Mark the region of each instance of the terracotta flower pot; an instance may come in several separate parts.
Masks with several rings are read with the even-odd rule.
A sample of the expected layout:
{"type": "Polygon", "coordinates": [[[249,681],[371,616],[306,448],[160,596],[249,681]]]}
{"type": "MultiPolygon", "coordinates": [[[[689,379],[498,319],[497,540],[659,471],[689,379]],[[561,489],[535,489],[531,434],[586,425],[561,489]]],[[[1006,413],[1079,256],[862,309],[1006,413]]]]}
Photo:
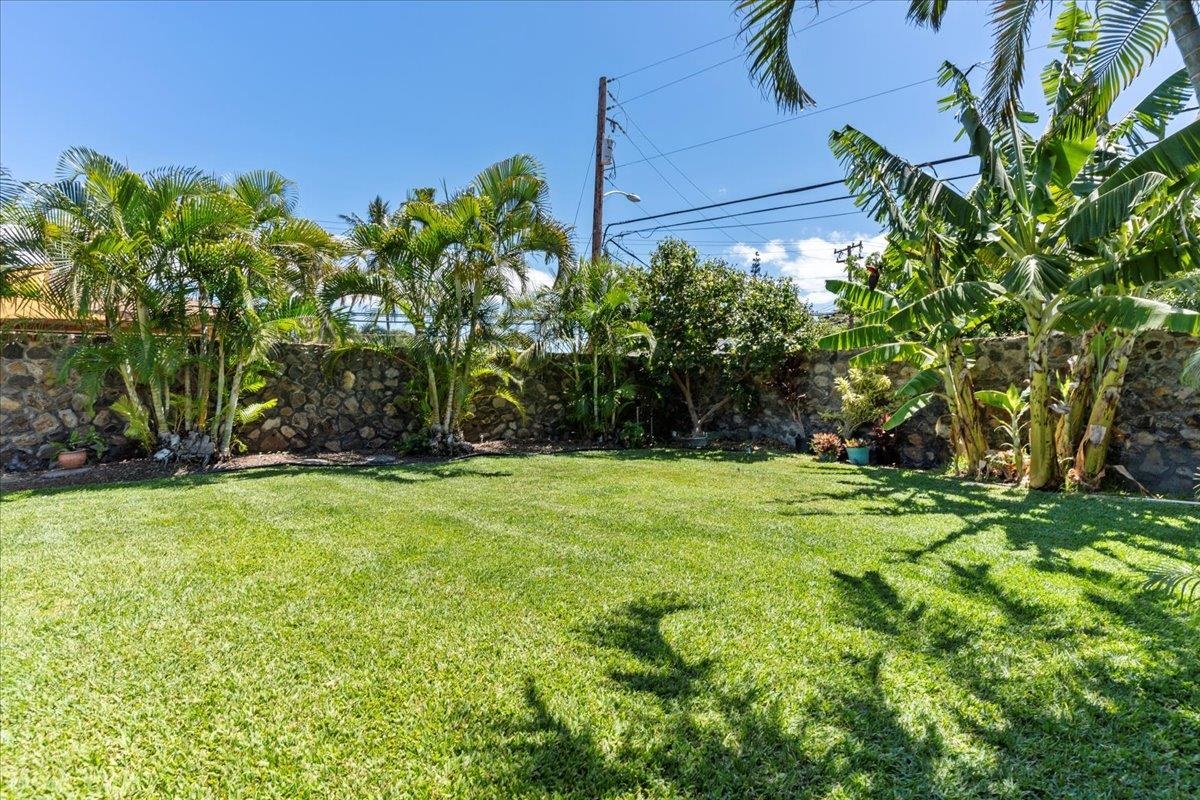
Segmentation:
{"type": "Polygon", "coordinates": [[[62,469],[77,469],[86,465],[88,456],[88,450],[76,450],[72,451],[64,451],[58,454],[57,459],[58,467],[62,469]]]}

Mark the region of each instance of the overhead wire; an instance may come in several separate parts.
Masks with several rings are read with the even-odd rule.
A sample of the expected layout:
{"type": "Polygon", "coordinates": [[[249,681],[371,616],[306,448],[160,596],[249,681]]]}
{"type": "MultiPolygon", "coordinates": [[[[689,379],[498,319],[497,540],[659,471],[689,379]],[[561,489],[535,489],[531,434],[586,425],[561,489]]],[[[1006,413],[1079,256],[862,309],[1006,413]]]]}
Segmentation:
{"type": "MultiPolygon", "coordinates": [[[[669,179],[652,162],[646,162],[653,170],[667,185],[670,188],[686,202],[692,201],[669,179]]],[[[632,144],[639,154],[645,156],[644,152],[634,139],[626,133],[627,140],[632,144]]],[[[607,242],[606,232],[607,228],[602,233],[602,242],[607,242]]],[[[732,242],[736,243],[736,238],[728,234],[722,234],[729,238],[732,242]]],[[[701,214],[702,219],[705,215],[701,214]]]]}
{"type": "MultiPolygon", "coordinates": [[[[684,209],[611,222],[608,226],[624,225],[688,213],[698,212],[748,202],[810,191],[840,185],[845,182],[845,178],[838,178],[766,193],[684,209]]],[[[976,157],[969,154],[964,154],[917,163],[912,166],[921,168],[935,167],[976,157]]]]}
{"type": "MultiPolygon", "coordinates": [[[[610,94],[610,96],[624,115],[626,120],[634,127],[654,150],[661,154],[661,150],[618,99],[610,94]]],[[[665,157],[666,162],[678,173],[703,197],[711,202],[717,202],[701,187],[671,158],[665,157]]],[[[754,230],[747,226],[746,230],[756,236],[762,237],[762,233],[754,230]]],[[[625,136],[629,136],[628,131],[625,136]]]]}
{"type": "MultiPolygon", "coordinates": [[[[744,57],[741,52],[731,57],[699,69],[680,77],[646,90],[626,100],[627,103],[636,101],[721,66],[744,57]]],[[[869,5],[871,0],[867,0],[860,4],[823,18],[794,31],[794,35],[802,33],[869,5]]],[[[738,35],[734,34],[720,40],[716,40],[712,43],[738,35]]]]}
{"type": "MultiPolygon", "coordinates": [[[[848,194],[821,199],[754,209],[713,217],[702,217],[703,221],[712,222],[725,219],[786,209],[816,205],[839,201],[853,200],[855,195],[848,194]]],[[[702,220],[685,220],[677,222],[628,231],[627,233],[636,233],[649,230],[669,230],[679,226],[696,223],[702,220]]],[[[948,183],[974,176],[978,173],[971,172],[951,177],[939,179],[943,182],[948,183]]]]}

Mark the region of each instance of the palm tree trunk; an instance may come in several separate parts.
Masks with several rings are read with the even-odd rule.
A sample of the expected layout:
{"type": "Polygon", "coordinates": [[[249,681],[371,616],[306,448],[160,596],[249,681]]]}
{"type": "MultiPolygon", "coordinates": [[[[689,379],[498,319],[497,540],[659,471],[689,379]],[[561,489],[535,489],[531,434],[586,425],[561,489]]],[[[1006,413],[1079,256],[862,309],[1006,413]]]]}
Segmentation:
{"type": "Polygon", "coordinates": [[[213,418],[213,428],[212,435],[213,439],[219,439],[219,433],[222,420],[225,389],[225,378],[226,368],[223,339],[219,335],[217,339],[218,349],[218,368],[216,394],[216,405],[213,418]]]}
{"type": "Polygon", "coordinates": [[[209,327],[206,310],[208,301],[207,292],[202,289],[200,293],[199,311],[200,315],[200,328],[198,334],[197,397],[196,421],[195,428],[201,432],[205,429],[208,419],[208,406],[211,383],[211,365],[208,359],[212,334],[209,327]]]}
{"type": "Polygon", "coordinates": [[[231,454],[232,429],[235,420],[245,363],[239,359],[230,383],[229,399],[225,411],[225,418],[222,430],[220,450],[221,458],[228,458],[231,454]]]}
{"type": "Polygon", "coordinates": [[[1172,34],[1181,53],[1189,77],[1197,97],[1200,97],[1200,25],[1194,0],[1160,0],[1168,20],[1172,34]]]}
{"type": "Polygon", "coordinates": [[[119,373],[123,382],[131,407],[137,414],[144,417],[148,417],[148,413],[142,400],[138,393],[136,381],[133,374],[132,368],[127,361],[122,361],[118,368],[119,373]]]}
{"type": "Polygon", "coordinates": [[[428,385],[428,395],[431,405],[430,411],[435,423],[441,420],[439,391],[436,374],[432,360],[428,359],[426,362],[426,366],[428,385]]]}
{"type": "Polygon", "coordinates": [[[595,343],[593,342],[592,351],[592,395],[593,417],[593,425],[594,431],[599,431],[600,425],[599,394],[599,381],[600,377],[599,370],[598,354],[595,347],[595,343]]]}
{"type": "MultiPolygon", "coordinates": [[[[146,381],[149,385],[151,400],[151,407],[158,437],[160,442],[169,437],[170,433],[167,420],[166,403],[158,376],[151,374],[146,381]]],[[[145,305],[138,299],[135,304],[137,326],[143,349],[142,363],[149,365],[151,360],[150,353],[152,348],[149,318],[145,305]]]]}
{"type": "Polygon", "coordinates": [[[1104,473],[1111,438],[1112,426],[1118,406],[1131,351],[1136,338],[1135,334],[1125,334],[1115,343],[1110,355],[1108,365],[1099,384],[1096,398],[1087,421],[1087,428],[1075,455],[1073,477],[1083,488],[1095,489],[1104,473]]]}
{"type": "Polygon", "coordinates": [[[193,427],[192,409],[193,410],[191,387],[191,367],[186,365],[183,369],[183,413],[184,427],[185,431],[190,431],[193,427]]]}

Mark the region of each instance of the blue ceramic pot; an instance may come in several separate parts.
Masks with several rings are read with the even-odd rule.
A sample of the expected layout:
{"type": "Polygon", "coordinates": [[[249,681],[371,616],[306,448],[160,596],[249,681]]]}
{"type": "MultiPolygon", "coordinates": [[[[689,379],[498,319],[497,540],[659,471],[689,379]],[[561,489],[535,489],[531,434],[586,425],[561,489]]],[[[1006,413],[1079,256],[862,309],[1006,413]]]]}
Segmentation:
{"type": "Polygon", "coordinates": [[[846,447],[848,462],[854,465],[864,466],[869,464],[870,456],[870,446],[864,446],[860,447],[846,447]]]}

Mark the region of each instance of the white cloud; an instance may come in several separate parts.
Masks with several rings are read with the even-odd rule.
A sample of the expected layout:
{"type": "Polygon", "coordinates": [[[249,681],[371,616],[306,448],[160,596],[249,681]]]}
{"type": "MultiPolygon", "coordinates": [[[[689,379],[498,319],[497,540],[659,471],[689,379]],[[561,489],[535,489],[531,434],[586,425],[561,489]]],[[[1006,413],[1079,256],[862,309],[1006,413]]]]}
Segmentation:
{"type": "MultiPolygon", "coordinates": [[[[544,287],[552,285],[554,281],[554,275],[548,271],[527,266],[526,280],[524,289],[525,293],[531,294],[544,287]]],[[[520,280],[510,272],[508,278],[510,290],[518,294],[521,290],[520,280]]]]}
{"type": "Polygon", "coordinates": [[[764,270],[791,278],[801,295],[819,311],[832,307],[834,296],[825,289],[825,280],[845,276],[845,266],[837,262],[833,250],[862,240],[864,254],[883,251],[886,243],[884,234],[873,235],[847,234],[835,231],[826,235],[790,240],[777,239],[756,245],[737,243],[727,250],[732,261],[749,267],[757,251],[764,270]]]}

